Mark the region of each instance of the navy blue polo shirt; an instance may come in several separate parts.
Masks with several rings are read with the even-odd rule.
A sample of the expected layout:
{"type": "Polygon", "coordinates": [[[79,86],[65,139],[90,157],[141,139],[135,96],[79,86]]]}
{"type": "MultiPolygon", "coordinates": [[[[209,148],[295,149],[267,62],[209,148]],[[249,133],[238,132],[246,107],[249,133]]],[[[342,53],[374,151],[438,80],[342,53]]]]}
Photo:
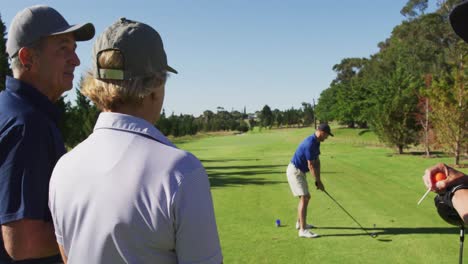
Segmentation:
{"type": "MultiPolygon", "coordinates": [[[[48,205],[48,199],[49,181],[54,167],[59,158],[65,153],[64,143],[57,125],[60,114],[58,108],[44,95],[30,85],[11,77],[7,77],[5,90],[0,93],[0,225],[25,218],[35,220],[52,221],[48,205]]],[[[0,263],[6,263],[3,241],[0,241],[0,263]]]]}
{"type": "Polygon", "coordinates": [[[320,152],[320,142],[314,134],[306,138],[298,147],[291,160],[295,167],[299,169],[304,173],[310,171],[307,164],[307,160],[311,160],[310,161],[318,159],[320,152]]]}

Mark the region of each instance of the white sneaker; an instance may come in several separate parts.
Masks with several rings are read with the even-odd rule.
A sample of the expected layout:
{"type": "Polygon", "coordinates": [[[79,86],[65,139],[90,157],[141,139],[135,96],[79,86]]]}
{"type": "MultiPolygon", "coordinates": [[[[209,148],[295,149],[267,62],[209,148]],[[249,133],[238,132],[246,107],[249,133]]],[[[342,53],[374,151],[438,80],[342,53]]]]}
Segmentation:
{"type": "Polygon", "coordinates": [[[310,231],[311,230],[306,229],[304,230],[299,230],[299,237],[310,238],[314,238],[319,237],[319,235],[310,231]]]}
{"type": "MultiPolygon", "coordinates": [[[[315,226],[308,224],[307,223],[305,229],[311,229],[315,227],[315,226]]],[[[298,220],[296,223],[296,229],[299,230],[300,229],[300,225],[298,220]]]]}

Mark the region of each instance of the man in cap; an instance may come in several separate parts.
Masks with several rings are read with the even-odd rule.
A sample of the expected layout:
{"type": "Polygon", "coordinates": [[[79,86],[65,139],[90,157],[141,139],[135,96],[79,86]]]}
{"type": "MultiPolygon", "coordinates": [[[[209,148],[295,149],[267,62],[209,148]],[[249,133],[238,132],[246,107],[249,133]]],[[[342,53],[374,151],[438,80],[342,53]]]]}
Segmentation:
{"type": "MultiPolygon", "coordinates": [[[[438,193],[437,198],[441,197],[442,202],[438,202],[436,198],[436,204],[439,214],[446,220],[450,215],[451,210],[455,212],[455,217],[457,213],[461,222],[462,220],[466,225],[468,222],[468,178],[466,174],[442,163],[439,163],[427,169],[423,177],[423,181],[428,189],[438,193]],[[436,182],[434,179],[435,175],[440,172],[446,175],[446,179],[436,182]],[[441,210],[441,206],[443,203],[445,210],[441,210]]],[[[449,16],[450,23],[455,33],[466,42],[468,42],[468,1],[463,1],[463,2],[454,7],[449,16]]]]}
{"type": "Polygon", "coordinates": [[[76,41],[90,40],[94,35],[94,26],[90,23],[79,25],[71,25],[53,8],[46,6],[32,6],[17,13],[10,25],[6,47],[11,63],[13,77],[7,77],[5,90],[0,93],[0,256],[0,263],[7,263],[21,259],[25,263],[50,263],[60,261],[51,217],[47,202],[49,181],[54,165],[65,150],[64,144],[57,126],[59,112],[54,104],[64,92],[73,88],[74,68],[81,63],[75,52],[76,41]]]}
{"type": "Polygon", "coordinates": [[[314,134],[306,138],[299,146],[295,152],[287,168],[286,172],[289,185],[294,196],[299,197],[298,213],[297,218],[296,227],[299,237],[310,238],[318,237],[319,235],[312,232],[309,229],[313,228],[313,225],[307,224],[307,209],[310,198],[310,194],[308,188],[306,173],[310,171],[311,174],[315,181],[315,186],[320,190],[324,191],[325,189],[320,176],[320,161],[319,157],[320,153],[320,143],[327,139],[329,135],[333,136],[329,124],[320,124],[314,134]]]}
{"type": "Polygon", "coordinates": [[[57,238],[64,260],[75,263],[222,263],[222,257],[208,177],[199,160],[190,153],[177,149],[153,124],[158,120],[163,105],[165,86],[168,72],[177,73],[173,68],[169,67],[161,38],[153,28],[146,24],[122,18],[105,30],[96,40],[93,50],[94,69],[85,79],[81,92],[92,100],[96,106],[102,110],[92,133],[88,138],[61,158],[54,169],[50,184],[49,202],[57,238]]]}

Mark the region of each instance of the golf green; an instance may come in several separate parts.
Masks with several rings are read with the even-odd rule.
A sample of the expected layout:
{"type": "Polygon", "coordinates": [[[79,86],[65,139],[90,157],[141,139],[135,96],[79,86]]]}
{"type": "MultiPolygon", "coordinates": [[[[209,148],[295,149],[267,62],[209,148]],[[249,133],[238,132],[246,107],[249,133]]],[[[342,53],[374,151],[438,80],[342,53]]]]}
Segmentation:
{"type": "Polygon", "coordinates": [[[376,239],[370,236],[329,197],[309,184],[312,196],[308,212],[308,222],[317,226],[312,231],[322,236],[315,239],[299,238],[295,227],[298,199],[292,196],[285,175],[286,167],[298,144],[313,132],[313,128],[264,130],[240,135],[207,137],[175,140],[178,147],[190,151],[202,161],[210,178],[217,222],[225,263],[421,263],[457,263],[459,254],[459,228],[449,225],[439,217],[434,206],[433,192],[417,207],[417,202],[426,191],[421,179],[425,168],[438,162],[453,163],[453,158],[440,153],[434,158],[424,158],[421,153],[397,155],[393,150],[381,145],[370,131],[332,127],[335,137],[331,137],[321,145],[322,180],[328,193],[369,233],[377,233],[376,239]],[[275,225],[277,218],[282,222],[280,228],[275,225]]]}

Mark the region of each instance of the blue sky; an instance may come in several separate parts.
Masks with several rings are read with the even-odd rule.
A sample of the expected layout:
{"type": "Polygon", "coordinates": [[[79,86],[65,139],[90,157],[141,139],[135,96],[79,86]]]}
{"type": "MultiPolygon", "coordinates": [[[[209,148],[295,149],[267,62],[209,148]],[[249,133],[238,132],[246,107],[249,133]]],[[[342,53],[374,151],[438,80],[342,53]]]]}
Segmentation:
{"type": "MultiPolygon", "coordinates": [[[[72,24],[90,22],[95,24],[97,35],[121,16],[146,23],[154,27],[162,36],[170,65],[180,72],[176,75],[172,75],[166,85],[166,95],[164,107],[167,113],[200,115],[205,110],[215,111],[218,106],[231,110],[243,110],[245,105],[248,113],[260,110],[266,104],[275,109],[285,110],[292,107],[299,108],[302,102],[317,101],[322,91],[327,88],[335,76],[332,67],[346,57],[368,57],[378,51],[377,44],[390,36],[392,29],[405,18],[399,12],[408,0],[344,0],[340,1],[312,0],[186,0],[147,1],[139,0],[123,1],[117,0],[41,1],[18,0],[0,4],[0,15],[7,26],[18,11],[30,5],[45,4],[54,7],[72,24]]],[[[90,66],[92,41],[78,43],[77,52],[82,64],[75,70],[75,83],[90,66]]],[[[75,101],[75,91],[67,93],[68,100],[75,101]]]]}

